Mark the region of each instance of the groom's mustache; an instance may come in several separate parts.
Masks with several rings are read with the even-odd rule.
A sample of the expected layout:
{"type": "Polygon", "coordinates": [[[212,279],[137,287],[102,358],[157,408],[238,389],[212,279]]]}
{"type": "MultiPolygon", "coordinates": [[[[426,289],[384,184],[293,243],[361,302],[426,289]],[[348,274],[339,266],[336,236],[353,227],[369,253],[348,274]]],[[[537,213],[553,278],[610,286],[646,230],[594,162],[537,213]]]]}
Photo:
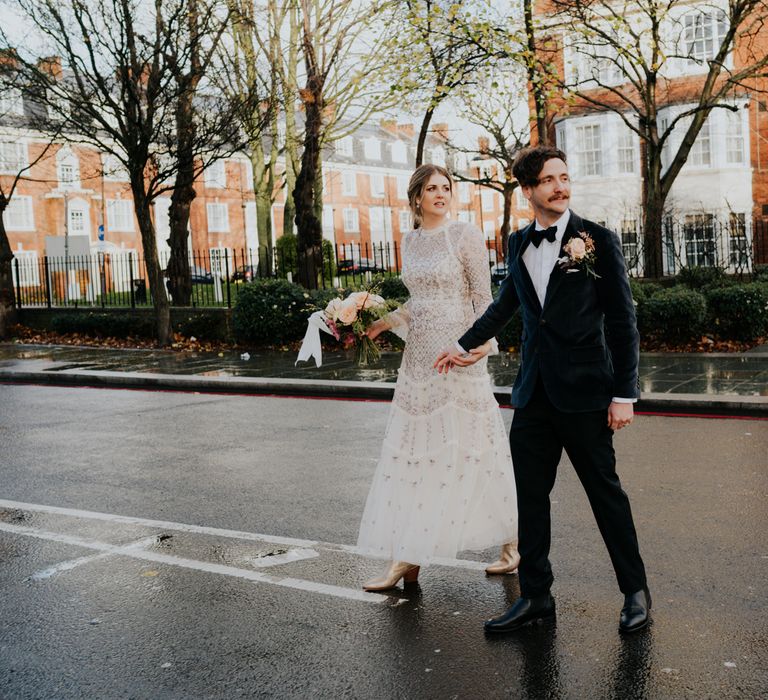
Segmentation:
{"type": "Polygon", "coordinates": [[[561,200],[565,200],[569,199],[569,195],[557,195],[553,196],[548,199],[549,202],[561,200]]]}

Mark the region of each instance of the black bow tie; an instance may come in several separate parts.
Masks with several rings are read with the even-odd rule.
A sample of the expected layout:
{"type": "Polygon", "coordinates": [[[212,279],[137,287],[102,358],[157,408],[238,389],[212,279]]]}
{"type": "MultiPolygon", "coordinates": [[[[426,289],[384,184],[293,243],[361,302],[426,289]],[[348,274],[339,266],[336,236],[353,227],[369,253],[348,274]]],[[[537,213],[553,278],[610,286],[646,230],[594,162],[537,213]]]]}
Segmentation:
{"type": "Polygon", "coordinates": [[[530,235],[531,244],[538,248],[543,240],[545,239],[550,242],[554,242],[556,240],[557,226],[552,226],[548,228],[540,230],[533,230],[530,235]]]}

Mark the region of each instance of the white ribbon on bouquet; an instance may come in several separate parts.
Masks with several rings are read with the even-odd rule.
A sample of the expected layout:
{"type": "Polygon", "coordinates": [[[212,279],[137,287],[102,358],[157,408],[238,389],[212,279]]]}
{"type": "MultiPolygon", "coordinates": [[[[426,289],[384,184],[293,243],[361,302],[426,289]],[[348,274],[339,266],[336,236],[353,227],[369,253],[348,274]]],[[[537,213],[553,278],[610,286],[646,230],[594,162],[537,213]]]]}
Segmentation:
{"type": "Polygon", "coordinates": [[[320,335],[320,331],[333,335],[332,331],[328,327],[325,320],[325,315],[324,311],[316,311],[310,315],[306,332],[299,351],[298,357],[295,363],[308,360],[314,357],[318,369],[322,364],[322,351],[320,335]]]}

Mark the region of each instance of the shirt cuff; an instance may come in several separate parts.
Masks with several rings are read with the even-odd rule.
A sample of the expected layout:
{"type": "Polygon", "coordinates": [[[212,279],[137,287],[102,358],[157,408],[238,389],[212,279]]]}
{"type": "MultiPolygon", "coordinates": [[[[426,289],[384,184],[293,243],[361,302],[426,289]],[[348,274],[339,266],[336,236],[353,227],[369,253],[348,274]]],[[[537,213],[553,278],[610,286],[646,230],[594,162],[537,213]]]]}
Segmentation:
{"type": "Polygon", "coordinates": [[[633,403],[637,402],[637,398],[628,398],[614,397],[613,396],[612,401],[616,403],[633,403]]]}
{"type": "Polygon", "coordinates": [[[456,341],[455,346],[459,351],[462,354],[467,354],[467,351],[457,342],[456,341]]]}

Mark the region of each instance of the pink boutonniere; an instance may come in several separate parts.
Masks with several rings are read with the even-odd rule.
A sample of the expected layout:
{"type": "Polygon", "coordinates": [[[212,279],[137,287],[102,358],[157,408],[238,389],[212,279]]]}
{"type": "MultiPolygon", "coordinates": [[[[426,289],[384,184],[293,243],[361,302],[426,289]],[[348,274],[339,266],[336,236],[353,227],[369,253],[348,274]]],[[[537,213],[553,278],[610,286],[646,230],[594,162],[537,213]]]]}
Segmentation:
{"type": "Polygon", "coordinates": [[[580,231],[578,236],[570,239],[562,249],[567,254],[557,260],[559,266],[567,272],[576,272],[582,269],[590,276],[596,279],[600,276],[594,270],[595,259],[596,261],[594,240],[584,231],[580,231]]]}

